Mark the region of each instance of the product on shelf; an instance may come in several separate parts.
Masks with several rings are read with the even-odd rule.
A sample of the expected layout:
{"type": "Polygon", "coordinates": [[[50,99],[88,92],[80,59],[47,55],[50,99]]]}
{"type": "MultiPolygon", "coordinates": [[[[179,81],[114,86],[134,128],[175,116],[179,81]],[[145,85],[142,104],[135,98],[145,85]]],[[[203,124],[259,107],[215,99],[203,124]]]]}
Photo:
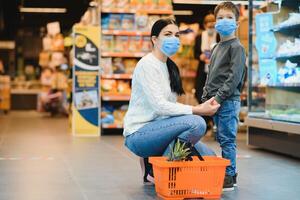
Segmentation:
{"type": "Polygon", "coordinates": [[[282,57],[289,56],[300,55],[300,38],[295,38],[295,40],[296,41],[292,42],[289,40],[288,40],[284,43],[281,45],[280,46],[277,52],[277,57],[282,57]]]}
{"type": "Polygon", "coordinates": [[[39,58],[39,64],[41,67],[45,67],[49,66],[50,58],[50,53],[48,52],[42,51],[41,53],[40,51],[39,58]]]}
{"type": "Polygon", "coordinates": [[[51,58],[50,67],[54,68],[53,67],[59,66],[64,63],[65,63],[65,58],[62,52],[54,52],[51,54],[51,58]]]}
{"type": "Polygon", "coordinates": [[[101,89],[103,94],[106,95],[130,95],[131,91],[130,84],[128,81],[117,80],[103,79],[101,81],[101,89]]]}
{"type": "Polygon", "coordinates": [[[134,29],[135,21],[134,23],[134,18],[135,18],[133,14],[124,14],[122,17],[122,21],[121,26],[122,30],[132,30],[134,29]]]}
{"type": "Polygon", "coordinates": [[[110,8],[114,8],[116,5],[116,0],[102,0],[102,8],[106,9],[110,8]]]}
{"type": "Polygon", "coordinates": [[[56,21],[57,22],[52,22],[47,24],[47,33],[52,36],[55,36],[60,33],[60,23],[56,21]]]}
{"type": "Polygon", "coordinates": [[[109,19],[109,24],[108,29],[113,30],[121,30],[122,26],[121,25],[122,15],[118,14],[110,14],[109,19]]]}
{"type": "Polygon", "coordinates": [[[101,89],[104,94],[116,94],[117,92],[117,82],[116,80],[112,80],[102,79],[101,82],[101,89]]]}
{"type": "Polygon", "coordinates": [[[142,44],[141,51],[144,52],[150,52],[152,50],[152,46],[151,39],[149,36],[144,36],[142,39],[142,44]]]}
{"type": "Polygon", "coordinates": [[[143,4],[145,9],[150,9],[148,10],[155,9],[156,9],[157,5],[157,0],[144,0],[144,3],[143,4]]]}
{"type": "Polygon", "coordinates": [[[109,52],[113,51],[114,41],[114,37],[111,35],[103,35],[102,38],[101,50],[104,52],[109,52]]]}
{"type": "Polygon", "coordinates": [[[148,26],[147,28],[148,22],[148,15],[146,14],[140,13],[142,14],[136,14],[135,17],[135,23],[136,29],[140,31],[144,31],[148,30],[148,26]]]}
{"type": "Polygon", "coordinates": [[[119,94],[126,95],[130,95],[131,91],[130,85],[128,81],[123,81],[119,80],[118,82],[117,80],[117,91],[119,94]]]}
{"type": "Polygon", "coordinates": [[[50,36],[45,36],[42,41],[43,45],[43,50],[46,51],[50,51],[52,47],[52,40],[50,36]]]}
{"type": "Polygon", "coordinates": [[[106,14],[102,16],[101,21],[101,28],[104,30],[108,30],[109,28],[110,19],[110,15],[108,14],[106,14]]]}
{"type": "Polygon", "coordinates": [[[123,120],[125,116],[126,112],[128,109],[128,105],[124,105],[119,108],[114,108],[114,107],[110,105],[104,104],[104,106],[102,106],[101,119],[101,124],[105,124],[110,125],[112,124],[118,126],[123,126],[123,120]]]}
{"type": "Polygon", "coordinates": [[[157,0],[157,9],[164,10],[171,10],[172,8],[172,1],[170,0],[157,0]]]}
{"type": "Polygon", "coordinates": [[[278,72],[278,79],[279,83],[283,84],[287,84],[300,83],[300,67],[297,67],[297,63],[293,63],[288,60],[285,64],[284,67],[280,68],[278,72]]]}
{"type": "Polygon", "coordinates": [[[125,72],[125,68],[122,58],[114,58],[112,63],[113,73],[118,74],[124,74],[125,72]]]}
{"type": "Polygon", "coordinates": [[[58,34],[54,36],[52,40],[52,46],[51,50],[54,51],[64,51],[64,39],[62,34],[58,34]]]}
{"type": "Polygon", "coordinates": [[[129,0],[116,0],[115,3],[116,3],[116,7],[118,8],[122,8],[123,9],[128,8],[129,4],[129,0]]]}
{"type": "Polygon", "coordinates": [[[113,124],[115,120],[113,114],[112,114],[114,111],[115,110],[113,106],[106,104],[104,104],[101,109],[101,124],[113,124]]]}
{"type": "Polygon", "coordinates": [[[102,73],[105,74],[113,74],[112,63],[112,59],[111,57],[107,57],[105,58],[101,58],[100,61],[100,66],[102,70],[102,73]]]}
{"type": "Polygon", "coordinates": [[[141,50],[142,39],[141,36],[132,36],[130,37],[129,48],[129,52],[140,52],[141,50]]]}
{"type": "Polygon", "coordinates": [[[10,108],[11,97],[10,90],[11,89],[10,82],[10,77],[8,76],[4,76],[0,75],[0,110],[3,110],[8,111],[10,108]]]}
{"type": "Polygon", "coordinates": [[[126,112],[128,109],[128,105],[124,105],[122,106],[118,109],[114,110],[113,114],[115,121],[114,123],[117,125],[123,125],[123,120],[125,116],[126,112]]]}
{"type": "Polygon", "coordinates": [[[126,73],[129,74],[133,74],[133,72],[137,63],[137,59],[124,59],[124,64],[126,73]]]}
{"type": "Polygon", "coordinates": [[[278,29],[292,26],[296,25],[300,25],[300,13],[289,13],[289,18],[286,20],[282,22],[276,26],[275,25],[275,29],[278,29]]]}
{"type": "Polygon", "coordinates": [[[144,1],[145,0],[130,0],[130,7],[133,8],[139,9],[142,8],[144,1]]]}
{"type": "Polygon", "coordinates": [[[115,41],[114,45],[115,43],[114,50],[116,52],[127,52],[129,43],[128,36],[117,36],[115,37],[115,41]]]}

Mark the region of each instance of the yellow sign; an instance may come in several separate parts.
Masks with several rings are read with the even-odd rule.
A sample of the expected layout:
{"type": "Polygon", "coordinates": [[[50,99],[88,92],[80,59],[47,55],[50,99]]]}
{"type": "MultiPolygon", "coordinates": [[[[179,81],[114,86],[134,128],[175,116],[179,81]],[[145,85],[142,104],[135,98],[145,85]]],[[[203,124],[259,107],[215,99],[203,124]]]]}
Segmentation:
{"type": "Polygon", "coordinates": [[[74,34],[74,56],[73,79],[73,110],[72,131],[74,136],[100,136],[100,112],[99,79],[100,73],[99,60],[100,32],[100,28],[92,26],[75,26],[73,30],[74,34]]]}

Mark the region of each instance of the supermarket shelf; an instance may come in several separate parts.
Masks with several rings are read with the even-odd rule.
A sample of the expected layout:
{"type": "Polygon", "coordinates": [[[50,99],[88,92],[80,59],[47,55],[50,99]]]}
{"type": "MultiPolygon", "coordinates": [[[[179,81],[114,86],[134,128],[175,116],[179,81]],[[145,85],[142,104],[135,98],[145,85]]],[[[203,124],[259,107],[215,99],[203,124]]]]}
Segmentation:
{"type": "Polygon", "coordinates": [[[150,36],[150,32],[144,31],[133,31],[117,30],[104,30],[103,29],[102,34],[107,35],[118,35],[133,36],[150,36]]]}
{"type": "Polygon", "coordinates": [[[143,57],[146,53],[142,52],[132,53],[116,52],[102,52],[101,56],[104,57],[130,57],[139,58],[143,57]]]}
{"type": "Polygon", "coordinates": [[[283,121],[279,121],[279,119],[271,119],[271,116],[267,115],[264,113],[251,113],[251,111],[248,115],[248,116],[245,121],[245,124],[248,126],[253,127],[262,128],[270,130],[279,131],[297,134],[300,134],[300,125],[299,123],[286,121],[284,120],[288,120],[286,115],[285,118],[281,120],[283,121]]]}
{"type": "Polygon", "coordinates": [[[123,129],[123,125],[119,124],[102,124],[102,128],[107,129],[123,129]]]}
{"type": "Polygon", "coordinates": [[[169,10],[153,9],[149,10],[145,9],[128,9],[116,8],[112,8],[110,9],[102,9],[101,12],[104,13],[130,13],[134,14],[137,13],[154,14],[162,15],[167,14],[165,15],[169,14],[169,15],[173,14],[173,10],[169,10]]]}
{"type": "Polygon", "coordinates": [[[103,95],[102,98],[103,101],[129,101],[130,99],[130,95],[103,95]]]}
{"type": "Polygon", "coordinates": [[[105,74],[101,75],[101,78],[104,79],[121,79],[125,80],[123,79],[128,79],[128,80],[132,79],[132,74],[115,74],[107,75],[109,74],[105,74]]]}
{"type": "MultiPolygon", "coordinates": [[[[294,31],[295,30],[299,30],[300,26],[300,24],[296,24],[296,25],[287,26],[278,28],[274,27],[276,28],[272,29],[272,31],[277,32],[285,31],[292,30],[294,31]]],[[[297,32],[299,31],[296,31],[297,32]]]]}
{"type": "Polygon", "coordinates": [[[290,84],[284,83],[286,84],[281,84],[271,85],[268,87],[284,87],[282,88],[287,87],[300,87],[300,83],[288,83],[290,84]]]}
{"type": "Polygon", "coordinates": [[[283,56],[277,56],[276,59],[279,60],[285,60],[289,59],[298,58],[296,59],[300,58],[300,54],[295,54],[297,55],[283,56]]]}

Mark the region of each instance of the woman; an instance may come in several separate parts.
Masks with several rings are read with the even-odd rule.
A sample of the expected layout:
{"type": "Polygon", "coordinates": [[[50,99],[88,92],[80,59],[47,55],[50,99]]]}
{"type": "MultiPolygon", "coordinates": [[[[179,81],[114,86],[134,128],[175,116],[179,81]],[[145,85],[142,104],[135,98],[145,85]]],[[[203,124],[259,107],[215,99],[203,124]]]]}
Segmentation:
{"type": "Polygon", "coordinates": [[[151,176],[150,166],[147,161],[148,156],[159,156],[168,154],[169,146],[177,139],[183,142],[193,144],[196,150],[203,155],[214,155],[214,152],[198,140],[204,135],[206,128],[205,120],[199,115],[213,115],[220,106],[212,98],[204,103],[197,106],[192,106],[176,103],[177,95],[181,95],[184,93],[178,69],[175,63],[168,57],[176,53],[180,45],[179,36],[179,29],[174,20],[170,19],[159,19],[153,26],[151,32],[151,38],[153,45],[153,50],[139,61],[134,72],[132,82],[132,92],[129,107],[124,120],[124,127],[125,145],[135,154],[145,159],[146,169],[144,175],[144,182],[152,181],[151,176]]]}

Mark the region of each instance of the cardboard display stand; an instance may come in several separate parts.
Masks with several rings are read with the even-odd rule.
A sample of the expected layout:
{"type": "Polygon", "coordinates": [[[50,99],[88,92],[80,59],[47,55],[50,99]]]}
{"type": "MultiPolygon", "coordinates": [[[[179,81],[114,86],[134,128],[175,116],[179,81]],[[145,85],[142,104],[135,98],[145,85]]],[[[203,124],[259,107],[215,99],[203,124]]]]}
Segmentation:
{"type": "Polygon", "coordinates": [[[80,25],[74,27],[73,31],[74,33],[74,56],[73,79],[73,90],[72,123],[72,132],[74,136],[99,136],[100,134],[99,109],[100,111],[99,78],[100,73],[99,62],[99,55],[100,33],[100,28],[93,26],[78,26],[80,25]]]}

